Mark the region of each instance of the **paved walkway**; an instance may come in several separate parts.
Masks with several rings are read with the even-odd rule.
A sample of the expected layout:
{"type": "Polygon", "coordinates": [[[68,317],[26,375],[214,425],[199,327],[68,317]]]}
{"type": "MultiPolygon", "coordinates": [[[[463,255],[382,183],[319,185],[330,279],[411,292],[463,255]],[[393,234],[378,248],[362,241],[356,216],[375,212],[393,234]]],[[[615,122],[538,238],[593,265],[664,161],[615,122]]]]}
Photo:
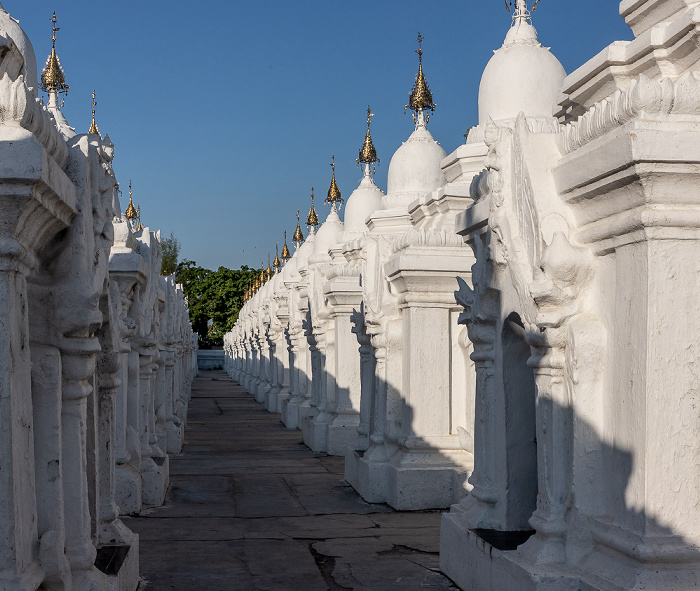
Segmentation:
{"type": "Polygon", "coordinates": [[[183,453],[171,459],[171,486],[164,506],[137,518],[124,519],[130,528],[140,534],[141,572],[144,579],[139,591],[179,590],[184,591],[380,591],[445,590],[457,588],[438,571],[439,511],[399,513],[386,506],[365,503],[343,479],[343,459],[313,453],[302,443],[300,431],[287,431],[277,415],[270,414],[245,391],[220,371],[204,372],[195,380],[183,453]]]}

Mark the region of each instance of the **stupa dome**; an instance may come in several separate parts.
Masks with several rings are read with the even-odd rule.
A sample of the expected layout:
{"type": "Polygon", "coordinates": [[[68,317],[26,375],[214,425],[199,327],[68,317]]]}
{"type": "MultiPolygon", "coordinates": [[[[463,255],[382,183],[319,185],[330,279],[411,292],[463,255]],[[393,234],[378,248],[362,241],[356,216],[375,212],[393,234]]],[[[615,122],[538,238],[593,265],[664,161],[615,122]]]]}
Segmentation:
{"type": "Polygon", "coordinates": [[[295,254],[295,256],[297,259],[297,272],[307,266],[310,257],[313,253],[314,246],[316,235],[314,234],[309,234],[309,235],[299,249],[295,254]]]}
{"type": "Polygon", "coordinates": [[[287,262],[284,266],[282,271],[282,275],[283,281],[289,282],[293,280],[298,274],[297,270],[298,258],[298,250],[287,262]]]}
{"type": "Polygon", "coordinates": [[[521,111],[528,117],[552,117],[559,93],[562,88],[566,73],[560,62],[549,50],[540,44],[535,27],[524,17],[516,16],[502,47],[496,51],[483,72],[479,92],[479,125],[485,125],[490,119],[497,121],[516,119],[521,111]]]}
{"type": "Polygon", "coordinates": [[[325,221],[316,233],[314,244],[313,255],[308,262],[319,262],[318,259],[327,257],[329,248],[340,241],[344,227],[343,223],[340,219],[336,210],[332,209],[325,221]]]}
{"type": "Polygon", "coordinates": [[[439,163],[447,156],[445,151],[434,138],[425,126],[419,123],[411,135],[393,155],[388,171],[387,196],[394,200],[399,197],[402,204],[407,205],[413,200],[442,186],[447,182],[439,163]]]}
{"type": "Polygon", "coordinates": [[[346,233],[357,233],[365,231],[367,228],[365,224],[366,219],[374,212],[381,208],[382,200],[384,193],[378,188],[370,174],[366,173],[356,190],[349,197],[346,204],[344,216],[344,227],[346,233]]]}

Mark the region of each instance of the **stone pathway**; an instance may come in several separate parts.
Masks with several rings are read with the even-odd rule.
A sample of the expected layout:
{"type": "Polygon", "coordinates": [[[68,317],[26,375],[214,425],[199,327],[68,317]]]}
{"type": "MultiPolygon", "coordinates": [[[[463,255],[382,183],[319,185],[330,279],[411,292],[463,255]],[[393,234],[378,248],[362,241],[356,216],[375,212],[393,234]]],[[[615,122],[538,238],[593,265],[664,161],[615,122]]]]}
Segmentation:
{"type": "Polygon", "coordinates": [[[195,381],[183,454],[171,459],[171,486],[164,506],[136,518],[124,518],[128,526],[140,535],[142,590],[221,591],[396,591],[457,589],[438,569],[439,511],[401,513],[383,505],[365,503],[343,479],[343,459],[313,453],[302,443],[300,431],[291,431],[221,371],[202,372],[195,381]]]}

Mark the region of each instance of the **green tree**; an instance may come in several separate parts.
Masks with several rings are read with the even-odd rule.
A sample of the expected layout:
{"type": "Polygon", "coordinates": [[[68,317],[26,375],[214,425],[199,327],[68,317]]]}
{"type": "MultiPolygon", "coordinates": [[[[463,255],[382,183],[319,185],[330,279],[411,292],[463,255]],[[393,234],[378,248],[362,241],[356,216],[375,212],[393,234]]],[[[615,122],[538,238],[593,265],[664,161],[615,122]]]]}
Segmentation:
{"type": "Polygon", "coordinates": [[[201,348],[222,346],[224,334],[230,330],[236,321],[243,302],[245,291],[253,281],[258,271],[244,266],[237,270],[233,270],[223,267],[213,271],[199,267],[194,261],[184,260],[177,265],[176,279],[182,286],[188,301],[192,326],[199,336],[199,343],[201,348]]]}
{"type": "Polygon", "coordinates": [[[165,276],[174,274],[177,270],[181,244],[180,243],[175,236],[173,232],[171,232],[170,237],[161,239],[162,254],[161,275],[165,276]]]}

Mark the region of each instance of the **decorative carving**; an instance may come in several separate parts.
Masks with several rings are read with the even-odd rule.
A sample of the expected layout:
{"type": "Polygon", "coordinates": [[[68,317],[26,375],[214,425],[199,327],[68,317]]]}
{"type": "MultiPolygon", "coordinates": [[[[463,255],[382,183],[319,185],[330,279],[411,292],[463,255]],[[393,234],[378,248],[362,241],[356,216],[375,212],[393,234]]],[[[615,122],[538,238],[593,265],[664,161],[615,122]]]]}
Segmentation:
{"type": "Polygon", "coordinates": [[[693,73],[687,72],[674,82],[668,78],[653,80],[642,74],[625,90],[619,90],[609,97],[595,104],[583,115],[576,120],[563,126],[560,136],[560,147],[564,153],[568,153],[586,144],[610,130],[622,126],[642,114],[651,115],[700,115],[700,84],[693,73]]]}
{"type": "Polygon", "coordinates": [[[13,81],[6,72],[0,81],[0,124],[17,123],[23,128],[33,134],[62,169],[66,167],[69,156],[68,147],[49,112],[39,101],[28,87],[24,76],[22,74],[13,81]]]}
{"type": "Polygon", "coordinates": [[[443,230],[418,229],[412,228],[401,236],[393,241],[391,245],[391,253],[397,253],[410,247],[443,247],[464,248],[465,246],[461,237],[456,234],[453,231],[443,230]]]}

